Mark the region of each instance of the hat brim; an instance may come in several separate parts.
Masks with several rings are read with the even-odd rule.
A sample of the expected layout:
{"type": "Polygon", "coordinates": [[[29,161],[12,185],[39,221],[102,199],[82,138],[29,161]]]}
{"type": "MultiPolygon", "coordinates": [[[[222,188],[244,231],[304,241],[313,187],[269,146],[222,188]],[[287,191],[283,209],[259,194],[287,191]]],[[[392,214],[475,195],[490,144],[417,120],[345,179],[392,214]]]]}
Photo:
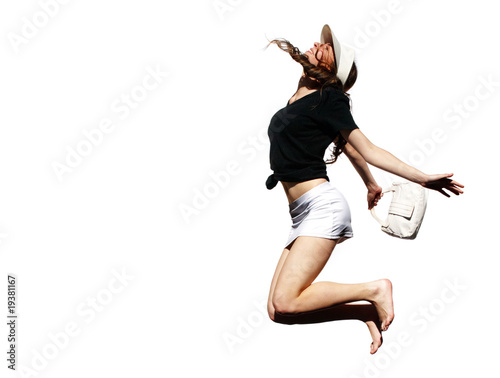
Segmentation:
{"type": "Polygon", "coordinates": [[[353,49],[344,45],[342,46],[331,30],[329,26],[325,24],[322,29],[320,39],[322,43],[331,43],[333,47],[335,59],[335,63],[337,70],[337,77],[341,80],[342,84],[345,84],[349,74],[354,61],[354,57],[355,53],[353,49]]]}
{"type": "Polygon", "coordinates": [[[322,29],[321,34],[321,38],[320,36],[321,43],[330,43],[332,46],[334,51],[335,59],[335,63],[338,70],[338,65],[340,61],[342,48],[340,43],[331,30],[329,26],[330,25],[325,24],[322,29]]]}

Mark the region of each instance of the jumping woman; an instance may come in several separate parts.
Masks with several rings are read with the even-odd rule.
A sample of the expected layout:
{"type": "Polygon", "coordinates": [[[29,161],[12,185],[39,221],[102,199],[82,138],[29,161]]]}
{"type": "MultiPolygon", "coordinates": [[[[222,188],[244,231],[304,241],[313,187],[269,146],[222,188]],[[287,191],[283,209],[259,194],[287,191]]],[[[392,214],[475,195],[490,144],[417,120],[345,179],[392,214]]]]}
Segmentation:
{"type": "Polygon", "coordinates": [[[321,31],[321,43],[316,42],[310,50],[303,54],[287,40],[271,40],[269,45],[274,43],[304,67],[296,92],[289,100],[286,106],[278,111],[271,119],[268,131],[270,142],[270,165],[273,172],[266,181],[266,188],[271,189],[281,182],[288,200],[292,225],[290,234],[276,268],[269,292],[268,311],[271,320],[285,324],[303,324],[346,319],[356,319],[367,323],[372,339],[370,353],[375,353],[382,344],[381,331],[386,331],[394,318],[392,283],[387,278],[365,283],[349,284],[329,282],[313,282],[326,264],[336,245],[353,236],[349,206],[344,197],[329,180],[326,169],[326,163],[333,163],[343,151],[366,184],[368,208],[374,208],[382,196],[382,189],[376,182],[369,169],[369,164],[449,197],[445,189],[456,195],[461,194],[464,186],[450,178],[454,174],[440,174],[428,175],[406,164],[385,150],[371,143],[355,123],[351,114],[349,97],[346,92],[353,86],[357,78],[357,70],[354,60],[354,50],[340,44],[326,24],[321,31]],[[326,149],[333,143],[332,158],[324,161],[326,149]]]}

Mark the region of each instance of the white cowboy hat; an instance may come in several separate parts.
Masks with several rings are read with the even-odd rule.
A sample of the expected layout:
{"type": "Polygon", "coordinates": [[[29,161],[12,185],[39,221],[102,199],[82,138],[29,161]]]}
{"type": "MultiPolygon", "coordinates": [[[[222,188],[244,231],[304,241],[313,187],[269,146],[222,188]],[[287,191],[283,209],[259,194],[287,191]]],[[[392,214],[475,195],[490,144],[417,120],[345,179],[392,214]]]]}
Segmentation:
{"type": "Polygon", "coordinates": [[[320,38],[322,43],[331,43],[333,47],[335,56],[335,60],[337,67],[337,76],[344,86],[353,64],[354,60],[355,51],[351,48],[340,43],[332,32],[328,24],[325,24],[322,29],[320,38]]]}

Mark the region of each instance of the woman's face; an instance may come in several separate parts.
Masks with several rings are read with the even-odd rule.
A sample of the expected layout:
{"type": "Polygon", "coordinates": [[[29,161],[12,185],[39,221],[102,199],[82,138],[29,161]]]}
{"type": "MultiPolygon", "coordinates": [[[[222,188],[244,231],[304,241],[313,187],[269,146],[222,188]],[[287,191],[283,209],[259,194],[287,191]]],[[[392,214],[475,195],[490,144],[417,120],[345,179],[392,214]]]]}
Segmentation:
{"type": "Polygon", "coordinates": [[[316,66],[320,65],[330,70],[335,60],[334,55],[332,44],[328,43],[323,44],[321,43],[315,42],[314,47],[304,53],[307,56],[310,63],[316,66]]]}

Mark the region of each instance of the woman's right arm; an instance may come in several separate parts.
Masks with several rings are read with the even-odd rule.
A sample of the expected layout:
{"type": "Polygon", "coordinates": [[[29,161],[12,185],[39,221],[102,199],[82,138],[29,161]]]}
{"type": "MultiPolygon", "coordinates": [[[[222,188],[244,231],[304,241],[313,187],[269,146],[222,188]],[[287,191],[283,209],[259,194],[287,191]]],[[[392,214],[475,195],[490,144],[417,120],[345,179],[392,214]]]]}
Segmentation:
{"type": "Polygon", "coordinates": [[[459,188],[465,187],[457,182],[448,179],[454,174],[446,174],[428,175],[413,167],[403,162],[387,151],[373,144],[359,129],[351,130],[341,130],[342,137],[364,158],[366,162],[376,167],[421,185],[427,188],[435,190],[448,197],[450,196],[442,190],[446,189],[457,195],[464,193],[459,188]]]}

